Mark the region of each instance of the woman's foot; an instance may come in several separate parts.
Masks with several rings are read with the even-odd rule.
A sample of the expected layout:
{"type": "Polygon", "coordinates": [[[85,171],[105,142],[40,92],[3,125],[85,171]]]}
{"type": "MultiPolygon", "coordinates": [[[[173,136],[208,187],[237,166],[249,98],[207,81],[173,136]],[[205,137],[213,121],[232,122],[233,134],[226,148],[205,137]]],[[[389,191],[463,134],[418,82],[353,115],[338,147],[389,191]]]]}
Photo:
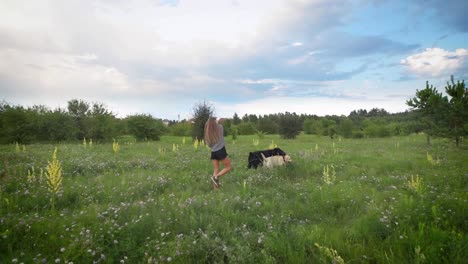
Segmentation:
{"type": "Polygon", "coordinates": [[[215,187],[218,188],[219,186],[219,181],[218,177],[214,176],[211,177],[211,178],[213,182],[215,187]]]}

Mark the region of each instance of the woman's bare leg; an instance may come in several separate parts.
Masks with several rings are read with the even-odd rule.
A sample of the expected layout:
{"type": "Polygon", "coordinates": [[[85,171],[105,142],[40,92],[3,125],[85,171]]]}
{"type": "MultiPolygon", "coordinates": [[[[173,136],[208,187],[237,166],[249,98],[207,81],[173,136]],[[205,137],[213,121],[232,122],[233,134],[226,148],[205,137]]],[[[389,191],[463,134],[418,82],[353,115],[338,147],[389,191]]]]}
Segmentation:
{"type": "Polygon", "coordinates": [[[223,176],[224,175],[229,172],[232,168],[230,159],[227,156],[225,159],[221,161],[223,164],[224,168],[215,175],[217,177],[223,176]]]}
{"type": "Polygon", "coordinates": [[[219,172],[219,161],[217,160],[212,160],[214,170],[213,171],[213,176],[216,176],[219,172]]]}

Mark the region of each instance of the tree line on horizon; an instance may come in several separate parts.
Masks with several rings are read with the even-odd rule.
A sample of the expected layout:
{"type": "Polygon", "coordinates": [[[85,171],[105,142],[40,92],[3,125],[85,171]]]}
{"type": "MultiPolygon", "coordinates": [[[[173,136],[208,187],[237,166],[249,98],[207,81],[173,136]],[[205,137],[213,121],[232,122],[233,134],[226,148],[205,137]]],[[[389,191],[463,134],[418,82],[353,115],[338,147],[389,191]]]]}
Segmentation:
{"type": "MultiPolygon", "coordinates": [[[[386,137],[425,132],[429,144],[431,136],[451,138],[456,142],[457,146],[468,133],[468,94],[464,81],[455,83],[452,76],[451,82],[445,87],[446,97],[426,82],[426,89],[416,91],[415,96],[406,102],[413,110],[397,113],[389,113],[384,109],[374,108],[368,111],[364,109],[354,110],[347,116],[330,115],[321,117],[316,115],[290,113],[288,112],[264,115],[246,114],[240,118],[236,112],[232,118],[223,118],[219,121],[224,125],[225,136],[230,136],[234,139],[239,135],[253,135],[278,134],[284,138],[294,139],[300,132],[333,138],[339,136],[346,138],[386,137]]],[[[66,109],[59,108],[53,109],[40,105],[26,108],[22,106],[0,102],[0,144],[46,142],[70,142],[91,139],[95,142],[107,142],[121,138],[133,138],[138,141],[151,140],[159,140],[162,135],[185,136],[200,140],[203,138],[204,122],[214,113],[214,108],[205,102],[195,104],[193,108],[193,116],[191,120],[165,122],[148,114],[136,114],[119,119],[101,103],[90,103],[77,99],[73,99],[68,102],[66,109]]]]}

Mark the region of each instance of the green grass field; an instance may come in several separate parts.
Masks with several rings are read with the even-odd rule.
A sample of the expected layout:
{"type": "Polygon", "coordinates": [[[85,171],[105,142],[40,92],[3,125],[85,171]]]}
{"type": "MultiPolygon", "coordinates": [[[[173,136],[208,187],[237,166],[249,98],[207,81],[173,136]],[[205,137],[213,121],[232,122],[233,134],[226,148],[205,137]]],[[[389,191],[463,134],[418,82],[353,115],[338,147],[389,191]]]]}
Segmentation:
{"type": "Polygon", "coordinates": [[[234,168],[231,173],[221,178],[221,189],[214,192],[210,179],[212,171],[208,148],[201,146],[196,150],[188,138],[165,137],[159,142],[137,143],[120,143],[120,151],[115,154],[111,144],[96,144],[85,148],[82,144],[34,145],[21,146],[9,145],[0,146],[0,263],[277,263],[464,263],[468,257],[468,240],[466,235],[468,220],[467,206],[468,154],[466,144],[456,149],[453,142],[437,139],[427,147],[424,135],[378,139],[339,139],[302,135],[295,140],[285,140],[273,135],[268,135],[255,146],[253,142],[257,137],[240,136],[235,143],[226,137],[228,151],[234,168]],[[271,170],[260,168],[256,170],[246,168],[249,151],[268,149],[272,141],[292,157],[293,164],[271,170]],[[63,179],[59,192],[55,195],[48,189],[44,172],[55,146],[58,150],[57,158],[61,163],[63,179]]]}

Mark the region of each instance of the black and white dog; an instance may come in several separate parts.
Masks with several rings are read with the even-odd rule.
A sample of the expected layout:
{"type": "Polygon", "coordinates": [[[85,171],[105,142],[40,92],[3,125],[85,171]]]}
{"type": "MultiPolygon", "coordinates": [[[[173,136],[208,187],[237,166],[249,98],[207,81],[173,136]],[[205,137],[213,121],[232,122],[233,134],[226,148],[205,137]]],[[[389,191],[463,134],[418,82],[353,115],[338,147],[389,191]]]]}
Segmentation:
{"type": "Polygon", "coordinates": [[[259,166],[264,166],[268,168],[275,167],[273,166],[283,165],[287,163],[292,161],[289,155],[287,155],[284,151],[279,148],[270,149],[266,150],[251,152],[249,153],[248,164],[248,168],[255,168],[255,169],[259,166]]]}

